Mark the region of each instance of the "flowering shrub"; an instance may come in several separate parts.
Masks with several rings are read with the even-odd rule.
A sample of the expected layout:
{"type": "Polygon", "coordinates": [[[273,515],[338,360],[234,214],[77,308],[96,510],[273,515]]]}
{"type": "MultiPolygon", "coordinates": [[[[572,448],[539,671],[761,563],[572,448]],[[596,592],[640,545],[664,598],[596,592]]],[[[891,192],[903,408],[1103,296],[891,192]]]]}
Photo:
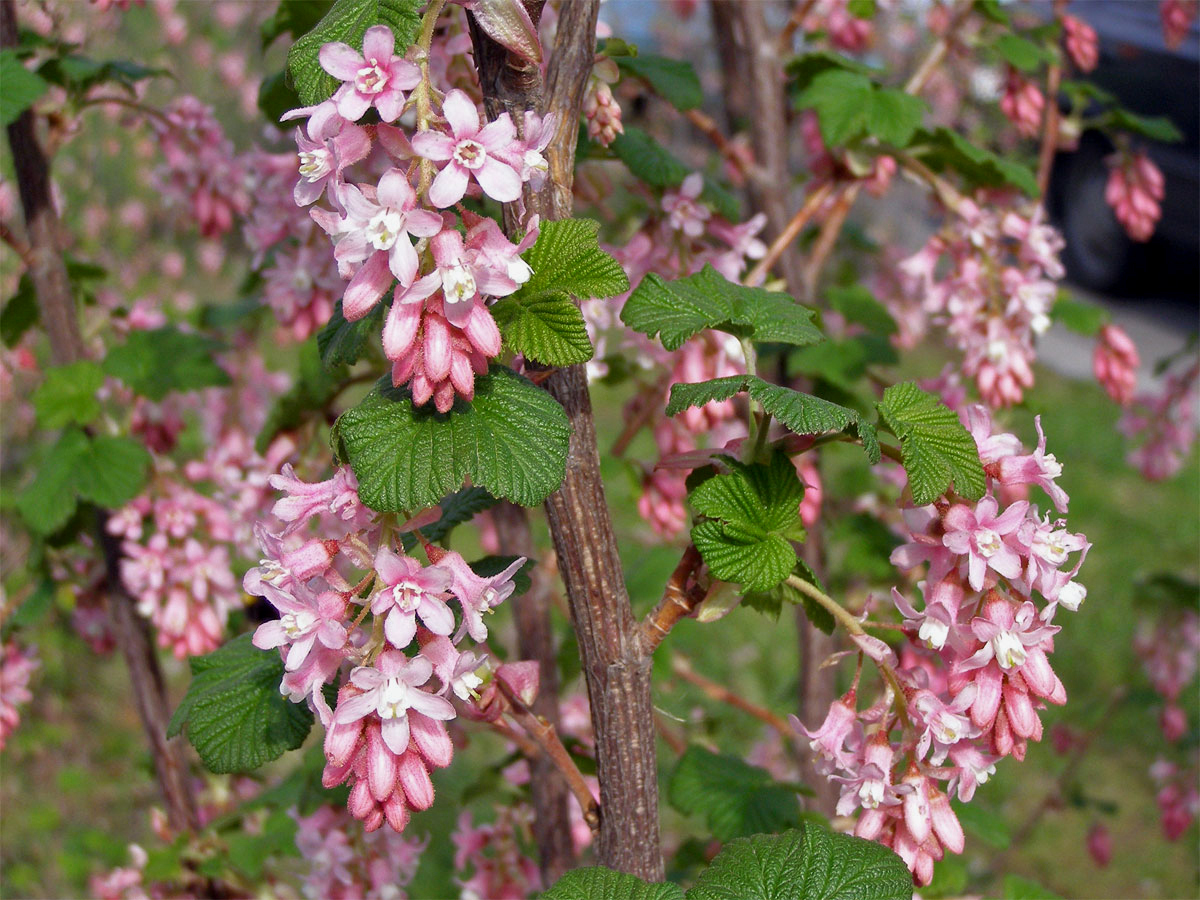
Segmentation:
{"type": "MultiPolygon", "coordinates": [[[[695,827],[666,837],[689,897],[742,895],[752,883],[804,884],[805,896],[910,897],[914,885],[944,894],[989,779],[1025,760],[1067,698],[1055,642],[1092,588],[1089,543],[1059,481],[1077,462],[1054,455],[1058,410],[1028,414],[1040,338],[1056,321],[1097,338],[1092,370],[1139,445],[1130,460],[1154,480],[1182,467],[1195,435],[1196,363],[1180,354],[1155,396],[1138,392],[1139,348],[1105,315],[1060,297],[1062,240],[1043,206],[1052,156],[1086,125],[1118,137],[1105,198],[1133,240],[1148,241],[1160,216],[1166,182],[1136,141],[1172,131],[1063,76],[1099,65],[1097,33],[1058,3],[1049,21],[1028,23],[1001,4],[934,3],[917,24],[905,10],[838,0],[801,4],[779,29],[756,3],[714,5],[727,113],[743,92],[755,119],[736,137],[710,117],[710,80],[691,62],[640,51],[597,19],[597,3],[500,0],[286,0],[255,20],[266,44],[288,38],[287,71],[253,85],[240,58],[192,50],[279,126],[241,153],[214,108],[189,93],[152,105],[153,68],[82,59],[54,16],[39,7],[3,58],[25,231],[13,232],[13,192],[0,196],[5,239],[29,268],[3,312],[2,390],[21,402],[5,432],[32,460],[10,503],[30,560],[4,612],[0,747],[37,691],[36,663],[20,631],[50,613],[57,584],[73,589],[72,625],[96,652],[122,652],[166,807],[152,820],[163,845],[91,881],[99,897],[300,892],[313,897],[393,896],[456,887],[464,897],[630,897],[665,879],[657,738],[674,753],[661,796],[695,827]],[[61,250],[58,227],[105,228],[109,210],[60,221],[33,121],[44,118],[52,148],[72,138],[93,106],[142,134],[154,203],[121,207],[121,228],[161,227],[194,253],[164,255],[153,277],[179,281],[173,296],[136,297],[146,261],[109,274],[61,250]],[[703,674],[678,654],[680,621],[722,632],[737,605],[774,617],[795,606],[805,648],[801,684],[820,685],[787,720],[703,674]],[[729,754],[722,731],[662,712],[650,688],[668,672],[774,729],[751,762],[729,754]],[[933,224],[917,239],[883,249],[845,225],[860,196],[889,197],[903,183],[923,190],[933,224]],[[648,611],[636,617],[618,542],[632,536],[670,556],[648,611]],[[180,735],[214,776],[278,767],[199,801],[180,735]],[[192,670],[182,701],[169,708],[155,644],[192,670]],[[712,144],[678,159],[642,107],[712,144]],[[966,98],[955,74],[970,63],[994,75],[994,96],[966,98]],[[240,302],[211,304],[206,294],[241,268],[240,302]],[[998,133],[987,147],[964,137],[973,115],[998,133]],[[560,700],[574,667],[588,696],[560,700]],[[545,505],[548,544],[529,510],[545,505]],[[479,783],[446,787],[471,768],[479,783]],[[863,64],[873,47],[888,68],[863,64]]],[[[1139,640],[1169,743],[1186,738],[1196,649],[1194,616],[1139,640]]],[[[1180,838],[1197,814],[1186,753],[1154,769],[1166,836],[1180,838]]],[[[165,1],[151,5],[166,44],[189,40],[189,17],[165,1]]],[[[1115,852],[1105,825],[1096,822],[1086,847],[1100,866],[1115,852]]],[[[1187,4],[1165,4],[1169,41],[1187,26],[1187,4]]],[[[117,20],[144,12],[119,2],[78,13],[117,20]]],[[[213,10],[227,31],[251,14],[228,3],[213,10]]]]}

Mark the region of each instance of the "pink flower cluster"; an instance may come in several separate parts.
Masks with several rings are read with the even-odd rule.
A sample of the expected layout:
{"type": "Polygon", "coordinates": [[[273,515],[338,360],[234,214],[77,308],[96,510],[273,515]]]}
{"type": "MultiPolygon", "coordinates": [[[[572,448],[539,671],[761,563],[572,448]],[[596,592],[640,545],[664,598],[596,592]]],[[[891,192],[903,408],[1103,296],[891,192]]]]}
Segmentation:
{"type": "Polygon", "coordinates": [[[619,72],[616,65],[608,57],[600,57],[594,65],[592,75],[589,80],[582,110],[587,127],[588,137],[608,148],[624,130],[621,118],[622,110],[611,89],[610,85],[619,79],[619,72]]]}
{"type": "Polygon", "coordinates": [[[1065,274],[1058,255],[1064,243],[1057,231],[1043,221],[1043,209],[1007,209],[986,204],[981,197],[980,202],[961,201],[954,217],[915,254],[900,264],[902,295],[887,300],[896,320],[905,324],[903,334],[915,337],[923,332],[926,321],[945,327],[950,342],[963,352],[962,374],[974,379],[983,400],[994,408],[1017,404],[1033,382],[1034,338],[1050,327],[1049,313],[1057,292],[1056,281],[1065,274]]]}
{"type": "Polygon", "coordinates": [[[1160,759],[1151,766],[1150,775],[1160,786],[1156,798],[1160,811],[1162,831],[1169,841],[1179,840],[1200,814],[1200,792],[1197,788],[1197,772],[1195,766],[1182,769],[1169,761],[1160,759]]]}
{"type": "Polygon", "coordinates": [[[965,840],[949,798],[969,801],[1003,756],[1024,759],[1028,742],[1041,740],[1043,729],[1038,709],[1066,702],[1066,692],[1048,662],[1059,627],[1052,622],[1059,607],[1077,610],[1087,591],[1074,579],[1090,546],[1083,535],[1067,531],[1064,520],[1041,516],[1025,499],[1000,507],[997,494],[1035,484],[1047,491],[1059,512],[1066,512],[1067,496],[1056,483],[1062,467],[1045,450],[1044,434],[1033,453],[1025,453],[1015,435],[993,432],[988,411],[975,405],[968,419],[988,477],[988,493],[975,504],[951,495],[930,506],[904,510],[907,542],[894,551],[891,562],[905,571],[923,568],[924,576],[917,584],[924,601],[920,611],[896,589],[892,598],[903,619],[906,642],[899,657],[882,642],[866,637],[859,645],[888,672],[904,698],[894,697],[890,686],[875,705],[859,711],[856,686],[832,706],[821,728],[811,732],[797,722],[833,779],[842,786],[838,815],[859,813],[855,834],[890,845],[906,862],[920,885],[930,883],[934,863],[947,851],[961,853],[965,840]]]}
{"type": "Polygon", "coordinates": [[[1147,242],[1153,234],[1155,226],[1162,214],[1161,203],[1165,195],[1165,182],[1161,172],[1145,153],[1114,155],[1110,161],[1111,168],[1105,191],[1105,199],[1112,208],[1117,219],[1133,241],[1147,242]]]}
{"type": "Polygon", "coordinates": [[[28,688],[30,677],[40,664],[32,648],[23,648],[10,639],[0,650],[0,749],[2,749],[21,720],[17,705],[27,703],[33,698],[28,688]]]}
{"type": "Polygon", "coordinates": [[[537,863],[522,849],[531,842],[532,811],[527,805],[497,808],[497,819],[489,824],[474,825],[470,811],[466,809],[459,817],[457,827],[451,838],[455,846],[455,871],[464,874],[475,869],[469,878],[455,876],[465,898],[487,898],[491,900],[521,900],[534,894],[543,888],[537,863]]]}
{"type": "Polygon", "coordinates": [[[536,218],[526,221],[527,236],[519,245],[509,242],[495,222],[462,212],[465,237],[457,230],[460,218],[450,211],[469,194],[508,203],[520,200],[523,183],[538,188],[548,167],[542,153],[552,134],[554,123],[527,112],[521,138],[507,113],[484,125],[477,105],[463,90],[449,89],[440,102],[441,121],[424,123],[412,137],[390,123],[415,102],[406,94],[421,84],[418,67],[394,54],[394,36],[387,26],[374,26],[365,34],[362,54],[345,44],[328,44],[319,52],[322,68],[343,82],[333,98],[317,106],[291,111],[285,118],[308,116],[307,127],[297,132],[300,164],[294,199],[302,207],[324,196],[333,209],[313,208],[312,219],[333,239],[339,275],[348,281],[342,296],[344,317],[351,322],[368,314],[395,282],[396,286],[383,329],[383,344],[396,386],[410,384],[414,403],[448,411],[456,398],[473,399],[475,376],[487,373],[488,360],[500,354],[500,333],[487,307],[489,299],[513,294],[533,273],[519,255],[537,239],[536,218]],[[374,154],[383,170],[374,183],[346,182],[346,168],[374,154]],[[363,127],[353,124],[372,106],[385,124],[363,127]]]}
{"type": "Polygon", "coordinates": [[[1084,21],[1072,15],[1064,14],[1062,18],[1065,47],[1072,61],[1081,72],[1087,73],[1093,71],[1099,63],[1099,39],[1094,29],[1084,21]]]}
{"type": "Polygon", "coordinates": [[[1181,46],[1187,37],[1194,21],[1200,13],[1200,2],[1196,0],[1160,0],[1160,15],[1164,36],[1164,42],[1168,48],[1175,49],[1181,46]]]}
{"type": "Polygon", "coordinates": [[[402,900],[408,895],[403,891],[414,875],[428,841],[406,837],[386,829],[365,833],[344,809],[327,805],[306,816],[301,816],[294,810],[290,813],[297,823],[296,846],[308,866],[303,883],[304,896],[316,900],[357,900],[361,898],[388,898],[402,900]]]}
{"type": "Polygon", "coordinates": [[[1162,386],[1157,392],[1138,395],[1118,424],[1118,429],[1137,445],[1128,457],[1128,461],[1142,472],[1143,476],[1152,481],[1165,480],[1177,472],[1187,458],[1197,435],[1197,406],[1200,401],[1200,362],[1195,362],[1182,372],[1166,373],[1162,386]]]}
{"type": "Polygon", "coordinates": [[[1107,324],[1101,327],[1093,357],[1093,374],[1113,400],[1123,406],[1128,406],[1133,400],[1140,360],[1136,345],[1124,330],[1114,324],[1107,324]]]}
{"type": "Polygon", "coordinates": [[[848,0],[817,0],[811,6],[803,21],[803,28],[808,34],[824,33],[834,48],[853,53],[861,52],[869,49],[873,36],[873,24],[871,18],[860,18],[850,13],[848,0]]]}
{"type": "Polygon", "coordinates": [[[190,207],[192,217],[204,237],[217,237],[232,229],[235,216],[244,214],[249,206],[249,197],[243,186],[244,174],[233,153],[233,148],[213,114],[213,110],[194,97],[185,95],[174,100],[166,109],[163,120],[153,120],[161,151],[166,161],[165,167],[156,174],[163,194],[190,207]]]}
{"type": "Polygon", "coordinates": [[[311,701],[326,728],[324,785],[351,784],[347,809],[372,832],[386,823],[396,832],[404,831],[412,811],[429,808],[435,798],[430,770],[449,765],[454,750],[444,723],[458,715],[447,693],[469,703],[478,698],[484,657],[455,648],[466,635],[480,644],[489,636],[484,616],[514,591],[513,575],[524,562],[522,558],[494,577],[477,576],[459,554],[426,544],[427,566],[391,548],[382,528],[359,500],[353,472],[343,467],[328,481],[307,484],[287,466],[282,474],[271,478],[271,485],[285,494],[272,509],[282,528],[275,534],[260,526],[257,533],[265,558],[244,577],[246,592],[266,598],[281,616],[257,628],[253,640],[256,647],[279,650],[286,666],[281,691],[297,702],[311,701]],[[346,664],[351,667],[332,710],[321,691],[346,664]],[[450,601],[461,613],[458,626],[450,601]]]}
{"type": "Polygon", "coordinates": [[[1025,77],[1016,69],[1009,66],[1004,92],[1000,101],[1000,107],[1005,116],[1012,122],[1021,136],[1029,138],[1037,135],[1041,127],[1045,101],[1044,96],[1034,81],[1025,77]]]}
{"type": "Polygon", "coordinates": [[[1165,740],[1172,743],[1180,740],[1188,730],[1187,714],[1179,702],[1183,692],[1195,679],[1200,658],[1200,616],[1193,610],[1187,610],[1180,616],[1165,615],[1153,629],[1143,629],[1135,637],[1133,647],[1143,663],[1154,690],[1164,698],[1165,705],[1159,718],[1165,740]]]}

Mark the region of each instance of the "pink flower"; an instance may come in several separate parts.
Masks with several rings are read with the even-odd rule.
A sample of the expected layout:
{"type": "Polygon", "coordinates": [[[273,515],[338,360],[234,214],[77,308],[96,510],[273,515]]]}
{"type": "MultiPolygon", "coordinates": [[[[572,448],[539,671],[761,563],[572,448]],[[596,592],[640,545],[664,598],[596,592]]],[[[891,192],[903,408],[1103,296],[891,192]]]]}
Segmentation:
{"type": "Polygon", "coordinates": [[[998,504],[989,494],[979,501],[974,510],[964,504],[955,504],[944,516],[945,533],[941,542],[952,552],[965,558],[968,581],[973,590],[983,590],[986,571],[990,569],[1007,578],[1018,578],[1021,573],[1021,560],[1016,551],[1003,540],[1004,536],[1014,533],[1025,517],[1029,504],[1022,501],[1012,504],[1001,516],[996,515],[998,504]]]}
{"type": "Polygon", "coordinates": [[[451,581],[451,572],[438,566],[422,567],[418,561],[410,557],[399,556],[385,547],[379,550],[375,558],[375,567],[379,577],[387,587],[373,596],[371,603],[372,613],[376,615],[388,614],[384,620],[384,633],[390,643],[397,649],[403,649],[411,642],[416,633],[416,616],[420,616],[422,622],[433,634],[448,635],[454,630],[454,616],[442,598],[451,581]]]}
{"type": "Polygon", "coordinates": [[[810,739],[810,748],[840,767],[848,766],[851,760],[843,746],[851,734],[857,719],[855,691],[851,690],[845,695],[832,703],[822,724],[816,731],[810,731],[794,716],[788,718],[794,728],[810,739]]]}
{"type": "Polygon", "coordinates": [[[1085,73],[1093,71],[1097,66],[1099,59],[1098,37],[1094,29],[1081,19],[1068,14],[1061,16],[1065,34],[1065,44],[1068,54],[1079,70],[1085,73]]]}
{"type": "Polygon", "coordinates": [[[1110,160],[1111,170],[1105,190],[1105,199],[1112,208],[1118,221],[1125,229],[1131,239],[1138,242],[1145,242],[1149,240],[1162,213],[1161,203],[1165,195],[1165,181],[1161,172],[1144,152],[1131,155],[1116,155],[1110,160]]]}
{"type": "Polygon", "coordinates": [[[1132,404],[1140,359],[1136,346],[1124,330],[1114,324],[1106,324],[1101,329],[1093,357],[1093,374],[1114,401],[1123,406],[1132,404]]]}
{"type": "Polygon", "coordinates": [[[336,209],[343,211],[339,195],[343,168],[365,159],[371,148],[370,138],[363,129],[346,121],[337,115],[314,115],[309,118],[306,130],[297,130],[296,137],[298,148],[300,179],[294,188],[294,199],[297,206],[306,206],[314,202],[328,186],[330,200],[336,209]]]}
{"type": "Polygon", "coordinates": [[[538,235],[536,216],[519,246],[507,240],[494,220],[485,217],[471,227],[465,241],[457,230],[445,229],[431,240],[431,247],[443,290],[443,308],[447,320],[457,327],[465,327],[474,305],[484,295],[503,297],[513,293],[532,276],[532,271],[519,254],[532,246],[538,235]]]}
{"type": "Polygon", "coordinates": [[[1197,13],[1200,7],[1196,0],[1161,0],[1160,7],[1160,12],[1165,44],[1170,49],[1175,49],[1182,45],[1190,30],[1192,21],[1197,17],[1197,13]]]}
{"type": "Polygon", "coordinates": [[[343,42],[326,43],[319,51],[319,61],[324,71],[344,82],[332,98],[340,115],[351,122],[357,121],[371,106],[376,107],[383,122],[391,122],[401,114],[406,99],[403,91],[413,89],[420,83],[421,75],[417,66],[394,54],[395,39],[390,27],[376,24],[364,33],[362,54],[343,42]]]}
{"type": "Polygon", "coordinates": [[[15,642],[10,641],[3,646],[0,661],[0,750],[4,747],[7,740],[19,723],[20,717],[17,706],[28,702],[33,698],[28,688],[30,676],[39,665],[34,653],[30,650],[19,647],[15,642]]]}
{"type": "Polygon", "coordinates": [[[346,614],[346,599],[340,594],[329,590],[316,595],[300,584],[292,584],[289,590],[281,590],[268,582],[252,579],[252,571],[246,575],[247,590],[262,595],[282,614],[278,620],[264,623],[256,629],[252,643],[261,649],[270,649],[290,645],[285,658],[285,670],[294,672],[304,664],[317,640],[328,650],[340,650],[346,645],[347,631],[343,621],[346,614]]]}
{"type": "Polygon", "coordinates": [[[668,222],[673,229],[680,231],[689,237],[696,238],[703,234],[707,222],[711,215],[709,208],[698,201],[703,185],[703,176],[696,171],[686,177],[678,190],[665,192],[662,201],[663,210],[668,214],[668,222]]]}
{"type": "Polygon", "coordinates": [[[410,660],[399,651],[388,650],[381,653],[374,667],[358,666],[351,672],[350,683],[361,690],[360,695],[344,697],[339,703],[332,720],[334,725],[349,725],[375,712],[380,721],[382,740],[393,753],[402,754],[407,750],[410,736],[409,709],[440,722],[456,717],[452,705],[445,699],[420,689],[433,674],[433,667],[427,659],[419,657],[410,660]]]}
{"type": "Polygon", "coordinates": [[[515,129],[508,113],[481,127],[477,108],[464,92],[456,89],[448,92],[443,103],[443,111],[452,135],[431,131],[417,132],[412,141],[414,150],[423,157],[436,161],[447,161],[447,165],[439,172],[429,189],[429,201],[441,209],[461,201],[466,191],[472,176],[487,195],[500,202],[512,202],[520,197],[522,179],[512,166],[502,161],[515,141],[515,129]]]}
{"type": "Polygon", "coordinates": [[[450,590],[460,601],[463,611],[463,622],[456,640],[464,633],[469,633],[472,639],[480,643],[486,640],[488,632],[482,617],[510,596],[515,589],[514,577],[527,560],[523,557],[518,558],[499,574],[488,577],[477,576],[458,552],[448,552],[438,564],[450,570],[452,577],[450,590]]]}
{"type": "Polygon", "coordinates": [[[1033,81],[1025,78],[1014,68],[1010,66],[1004,94],[1000,102],[1001,109],[1014,125],[1023,137],[1034,137],[1040,129],[1045,101],[1041,92],[1033,81]]]}
{"type": "Polygon", "coordinates": [[[339,226],[344,232],[335,247],[335,258],[341,263],[363,263],[347,286],[343,299],[343,314],[349,322],[361,318],[378,302],[394,277],[406,288],[416,280],[419,264],[411,236],[432,237],[441,231],[443,222],[439,215],[416,207],[416,195],[403,170],[392,168],[384,174],[371,197],[354,185],[344,185],[340,195],[348,213],[339,226]]]}

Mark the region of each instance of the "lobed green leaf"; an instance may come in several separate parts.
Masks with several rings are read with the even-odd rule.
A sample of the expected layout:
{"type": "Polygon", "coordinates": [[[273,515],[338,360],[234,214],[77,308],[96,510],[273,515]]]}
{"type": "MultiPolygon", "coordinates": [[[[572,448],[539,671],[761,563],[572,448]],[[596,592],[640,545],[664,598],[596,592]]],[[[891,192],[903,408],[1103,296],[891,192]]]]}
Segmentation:
{"type": "Polygon", "coordinates": [[[252,770],[301,745],[311,729],[314,716],[305,705],[292,703],[278,688],[284,675],[283,663],[277,652],[261,650],[253,646],[251,634],[243,634],[212,653],[189,660],[193,677],[184,698],[168,723],[167,736],[174,737],[186,726],[188,739],[209,771],[220,774],[252,770]]]}
{"type": "Polygon", "coordinates": [[[652,337],[658,336],[666,349],[675,351],[688,339],[706,329],[716,329],[756,341],[784,343],[801,346],[821,341],[825,338],[812,323],[813,312],[797,303],[787,294],[736,284],[727,280],[708,264],[701,272],[669,282],[656,274],[647,275],[629,297],[621,310],[621,320],[634,330],[652,337]]]}
{"type": "Polygon", "coordinates": [[[914,502],[919,506],[928,504],[952,488],[966,499],[978,500],[986,491],[986,480],[975,441],[953,412],[935,397],[909,382],[889,386],[877,407],[888,428],[900,439],[903,465],[908,475],[909,486],[914,502]]]}
{"type": "Polygon", "coordinates": [[[682,112],[703,105],[704,95],[702,87],[691,62],[650,54],[640,54],[636,56],[619,56],[614,60],[623,74],[639,78],[647,83],[654,91],[682,112]]]}
{"type": "Polygon", "coordinates": [[[541,900],[684,900],[683,889],[670,882],[650,884],[635,876],[598,866],[580,868],[569,871],[550,888],[539,896],[541,900]]]}
{"type": "Polygon", "coordinates": [[[86,425],[99,415],[101,408],[95,395],[103,383],[104,375],[99,365],[92,361],[82,360],[71,364],[48,369],[44,380],[32,396],[38,424],[43,428],[56,429],[72,423],[86,425]]]}
{"type": "Polygon", "coordinates": [[[669,778],[667,792],[669,804],[682,813],[702,815],[712,836],[723,841],[764,832],[776,832],[800,825],[800,811],[796,791],[778,783],[769,772],[729,754],[716,754],[693,744],[679,759],[669,778]]]}
{"type": "Polygon", "coordinates": [[[224,386],[230,383],[229,377],[213,356],[223,347],[220,343],[203,335],[183,332],[170,325],[152,330],[138,330],[130,333],[124,344],[110,349],[103,363],[104,372],[119,379],[136,392],[154,401],[160,401],[171,391],[188,391],[214,386],[224,386]]]}

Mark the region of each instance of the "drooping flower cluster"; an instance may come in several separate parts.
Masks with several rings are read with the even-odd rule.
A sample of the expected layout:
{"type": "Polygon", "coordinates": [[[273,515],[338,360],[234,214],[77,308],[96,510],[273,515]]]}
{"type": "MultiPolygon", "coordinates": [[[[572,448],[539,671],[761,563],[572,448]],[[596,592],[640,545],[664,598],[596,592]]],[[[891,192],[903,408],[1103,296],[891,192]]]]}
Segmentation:
{"type": "Polygon", "coordinates": [[[625,133],[621,118],[621,107],[612,92],[611,85],[618,80],[619,74],[616,64],[608,57],[600,57],[596,62],[589,80],[582,110],[587,126],[588,137],[606,147],[610,146],[618,135],[625,133]]]}
{"type": "Polygon", "coordinates": [[[356,479],[349,468],[340,468],[330,480],[317,483],[304,482],[288,467],[270,483],[285,494],[272,509],[282,527],[276,532],[257,529],[264,560],[243,579],[247,593],[265,598],[281,616],[260,626],[252,639],[259,648],[280,650],[286,672],[280,690],[296,702],[310,702],[326,728],[324,785],[350,784],[348,810],[370,832],[386,823],[396,832],[403,831],[413,810],[427,809],[434,800],[430,771],[450,764],[454,749],[444,723],[458,715],[448,693],[470,702],[477,695],[484,658],[456,648],[466,635],[480,644],[488,637],[484,616],[514,591],[513,575],[524,562],[522,558],[490,578],[476,575],[459,554],[425,545],[429,566],[397,551],[381,524],[358,500],[356,479]],[[334,680],[344,664],[350,667],[331,710],[322,692],[323,686],[334,680]],[[458,627],[451,601],[460,613],[458,627]]]}
{"type": "Polygon", "coordinates": [[[412,879],[427,841],[406,837],[387,829],[365,833],[344,809],[327,805],[306,816],[301,816],[294,810],[290,813],[297,823],[296,844],[301,856],[309,865],[303,881],[304,896],[316,900],[403,900],[407,895],[403,890],[412,879]]]}
{"type": "Polygon", "coordinates": [[[1170,49],[1176,49],[1182,45],[1192,27],[1192,23],[1200,12],[1200,3],[1195,0],[1160,0],[1160,14],[1163,30],[1165,44],[1170,49]]]}
{"type": "Polygon", "coordinates": [[[859,645],[888,671],[904,698],[894,697],[889,686],[880,702],[863,711],[857,708],[857,687],[832,705],[822,726],[813,732],[800,725],[834,781],[842,785],[839,815],[859,813],[855,834],[890,845],[906,862],[920,885],[931,881],[934,863],[946,852],[962,852],[964,835],[950,804],[951,795],[968,802],[1002,757],[1024,758],[1028,742],[1042,739],[1041,707],[1066,702],[1065,689],[1048,662],[1059,626],[1052,623],[1059,608],[1077,610],[1087,592],[1075,578],[1090,545],[1083,535],[1071,533],[1063,520],[1044,516],[1024,499],[1000,507],[1001,492],[1036,485],[1047,492],[1059,513],[1066,513],[1068,497],[1056,483],[1062,468],[1046,449],[1039,422],[1039,445],[1028,454],[1014,435],[993,432],[989,415],[981,405],[969,410],[969,424],[987,473],[988,493],[975,503],[951,495],[930,506],[904,510],[907,542],[894,551],[891,562],[903,570],[925,569],[917,586],[924,598],[920,610],[896,589],[892,594],[907,640],[898,659],[890,648],[869,637],[859,645]]]}
{"type": "Polygon", "coordinates": [[[1142,472],[1143,476],[1152,481],[1163,480],[1175,474],[1186,460],[1197,435],[1197,406],[1200,401],[1200,363],[1194,363],[1182,372],[1168,372],[1157,392],[1138,395],[1118,424],[1119,430],[1137,445],[1128,457],[1128,461],[1142,472]]]}
{"type": "Polygon", "coordinates": [[[0,650],[0,750],[4,747],[9,737],[19,724],[20,716],[17,706],[26,703],[32,699],[32,695],[28,688],[30,677],[40,664],[32,648],[23,648],[14,641],[10,640],[0,650]]]}
{"type": "Polygon", "coordinates": [[[1172,841],[1179,840],[1200,814],[1200,792],[1197,788],[1197,771],[1195,766],[1181,768],[1166,760],[1160,759],[1153,764],[1150,771],[1151,777],[1161,786],[1156,796],[1161,816],[1161,825],[1165,836],[1172,841]]]}
{"type": "Polygon", "coordinates": [[[235,158],[231,142],[226,137],[211,108],[194,97],[185,95],[176,99],[166,108],[164,118],[153,123],[166,166],[156,174],[160,189],[166,196],[188,207],[201,234],[206,237],[217,237],[231,230],[236,216],[245,213],[249,205],[249,198],[243,186],[243,173],[235,158]]]}
{"type": "Polygon", "coordinates": [[[1162,214],[1161,204],[1165,194],[1165,181],[1161,172],[1145,153],[1130,154],[1115,154],[1110,160],[1111,169],[1105,190],[1105,199],[1112,208],[1117,219],[1133,241],[1143,242],[1149,241],[1162,214]]]}
{"type": "Polygon", "coordinates": [[[1100,331],[1093,357],[1093,374],[1113,400],[1123,406],[1128,406],[1133,400],[1140,360],[1136,345],[1123,329],[1110,323],[1103,326],[1100,331]]]}
{"type": "Polygon", "coordinates": [[[1000,109],[1013,124],[1020,135],[1027,138],[1036,136],[1041,128],[1045,99],[1040,89],[1034,81],[1022,75],[1020,71],[1010,65],[1008,72],[1003,95],[1000,100],[1000,109]]]}
{"type": "Polygon", "coordinates": [[[392,363],[393,383],[411,386],[414,403],[448,411],[457,397],[473,398],[475,376],[487,373],[488,360],[500,353],[500,333],[487,307],[488,300],[514,293],[533,273],[519,256],[537,239],[537,219],[526,221],[527,237],[519,245],[507,241],[496,222],[462,212],[465,236],[458,231],[460,218],[451,211],[467,196],[485,195],[504,203],[520,200],[522,184],[539,185],[547,167],[542,152],[551,137],[554,123],[527,112],[520,137],[508,113],[484,125],[476,103],[463,90],[451,89],[442,96],[422,82],[419,68],[394,53],[394,35],[385,25],[368,28],[361,53],[345,44],[327,44],[320,52],[321,66],[342,83],[330,101],[290,112],[285,118],[309,117],[297,135],[300,163],[294,198],[302,207],[324,197],[332,208],[313,207],[312,218],[333,240],[339,274],[348,281],[342,294],[343,314],[351,322],[366,316],[396,283],[383,331],[384,353],[392,363]],[[346,181],[346,169],[373,153],[386,164],[374,183],[346,181]],[[390,124],[412,106],[417,107],[419,128],[412,135],[390,124]],[[384,123],[364,128],[354,124],[372,106],[384,123]],[[430,105],[438,106],[441,118],[434,120],[430,105]],[[419,102],[407,92],[419,91],[419,102]]]}
{"type": "Polygon", "coordinates": [[[809,6],[808,12],[803,21],[803,29],[810,35],[822,33],[826,35],[831,45],[836,49],[854,53],[864,51],[870,46],[873,36],[873,24],[870,17],[864,18],[854,15],[850,8],[849,0],[818,0],[809,6]]]}
{"type": "Polygon", "coordinates": [[[1082,72],[1087,73],[1095,69],[1099,61],[1099,40],[1096,32],[1090,25],[1077,17],[1067,14],[1061,16],[1064,30],[1064,41],[1067,52],[1075,66],[1082,72]]]}
{"type": "Polygon", "coordinates": [[[961,201],[948,224],[919,251],[900,264],[903,295],[887,299],[895,318],[904,326],[901,339],[908,345],[922,335],[927,322],[945,327],[950,342],[964,353],[961,372],[974,380],[982,398],[993,408],[1017,404],[1033,382],[1034,338],[1050,327],[1049,313],[1057,291],[1055,282],[1065,274],[1058,255],[1063,243],[1057,231],[1043,221],[1043,210],[990,207],[982,202],[961,201]]]}
{"type": "Polygon", "coordinates": [[[1188,730],[1187,714],[1180,704],[1180,698],[1184,691],[1195,679],[1200,658],[1200,615],[1189,609],[1178,615],[1166,615],[1151,629],[1141,630],[1135,637],[1134,646],[1155,691],[1162,696],[1165,702],[1160,718],[1160,725],[1165,739],[1169,742],[1179,741],[1188,730]]]}

